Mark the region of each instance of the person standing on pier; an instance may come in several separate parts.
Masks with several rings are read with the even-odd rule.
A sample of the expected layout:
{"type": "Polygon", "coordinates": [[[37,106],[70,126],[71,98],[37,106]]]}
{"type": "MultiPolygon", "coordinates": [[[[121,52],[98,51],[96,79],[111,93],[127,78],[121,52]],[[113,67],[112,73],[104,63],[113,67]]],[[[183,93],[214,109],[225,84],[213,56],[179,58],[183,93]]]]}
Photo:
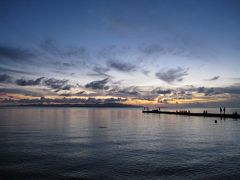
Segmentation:
{"type": "Polygon", "coordinates": [[[222,114],[222,108],[220,106],[220,114],[222,114]]]}
{"type": "Polygon", "coordinates": [[[224,116],[225,114],[226,108],[224,106],[223,110],[224,116]]]}

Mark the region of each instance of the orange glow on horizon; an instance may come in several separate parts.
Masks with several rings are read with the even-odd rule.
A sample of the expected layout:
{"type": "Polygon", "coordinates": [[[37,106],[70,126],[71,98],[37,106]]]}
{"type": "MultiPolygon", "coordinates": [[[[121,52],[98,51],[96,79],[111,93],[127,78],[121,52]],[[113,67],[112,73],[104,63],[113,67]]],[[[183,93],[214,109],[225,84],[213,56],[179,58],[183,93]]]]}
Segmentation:
{"type": "MultiPolygon", "coordinates": [[[[224,96],[214,96],[214,98],[205,97],[199,93],[195,93],[191,99],[183,99],[171,97],[167,98],[161,96],[152,100],[143,99],[131,98],[122,97],[110,96],[91,96],[93,97],[85,96],[57,96],[59,95],[53,96],[46,96],[43,98],[50,99],[61,99],[65,98],[70,99],[86,99],[90,98],[101,99],[107,99],[111,98],[116,99],[120,98],[123,99],[122,103],[120,99],[119,103],[123,104],[132,105],[142,105],[140,106],[147,105],[153,105],[151,106],[160,105],[170,105],[183,104],[200,103],[219,102],[223,102],[231,99],[228,95],[224,96]],[[126,100],[125,102],[124,100],[125,98],[126,100]]],[[[28,99],[30,100],[35,99],[39,99],[42,97],[29,96],[20,94],[8,93],[2,93],[1,95],[0,93],[0,97],[3,101],[3,99],[8,98],[13,100],[28,99]]]]}

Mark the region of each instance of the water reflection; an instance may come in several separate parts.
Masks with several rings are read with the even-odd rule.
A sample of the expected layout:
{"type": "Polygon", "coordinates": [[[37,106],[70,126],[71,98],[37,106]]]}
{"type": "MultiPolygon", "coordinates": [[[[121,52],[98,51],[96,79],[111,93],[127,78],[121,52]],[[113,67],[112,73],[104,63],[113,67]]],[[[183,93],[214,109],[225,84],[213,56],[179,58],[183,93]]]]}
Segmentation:
{"type": "Polygon", "coordinates": [[[143,114],[140,109],[108,108],[99,109],[95,108],[6,108],[0,110],[0,156],[2,160],[0,164],[0,170],[2,177],[11,178],[20,177],[37,178],[91,178],[95,179],[104,178],[118,178],[122,179],[137,178],[193,178],[197,177],[202,178],[220,177],[223,175],[226,177],[239,177],[240,167],[240,157],[239,153],[240,145],[240,125],[239,121],[227,120],[219,120],[218,124],[214,124],[214,118],[192,117],[158,114],[143,114]]]}

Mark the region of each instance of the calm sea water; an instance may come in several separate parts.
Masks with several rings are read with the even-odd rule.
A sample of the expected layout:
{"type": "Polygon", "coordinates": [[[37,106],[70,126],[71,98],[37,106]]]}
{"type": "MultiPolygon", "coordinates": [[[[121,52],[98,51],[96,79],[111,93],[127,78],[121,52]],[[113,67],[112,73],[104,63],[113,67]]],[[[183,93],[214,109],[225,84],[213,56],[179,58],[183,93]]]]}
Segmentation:
{"type": "MultiPolygon", "coordinates": [[[[142,114],[140,109],[115,108],[3,108],[0,111],[0,175],[1,179],[61,179],[69,178],[96,179],[222,179],[240,179],[240,120],[227,119],[223,120],[218,119],[218,124],[213,123],[216,118],[192,117],[178,116],[174,115],[142,114]]],[[[202,109],[194,109],[193,111],[202,111],[202,109]]],[[[233,110],[228,109],[228,111],[237,111],[233,110]]]]}

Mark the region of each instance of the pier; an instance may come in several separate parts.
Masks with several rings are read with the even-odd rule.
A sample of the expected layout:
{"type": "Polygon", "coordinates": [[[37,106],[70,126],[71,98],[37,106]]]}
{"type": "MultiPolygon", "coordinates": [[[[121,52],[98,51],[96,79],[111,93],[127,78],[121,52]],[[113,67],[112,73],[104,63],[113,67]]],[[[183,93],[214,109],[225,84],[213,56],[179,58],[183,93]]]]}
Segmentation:
{"type": "Polygon", "coordinates": [[[174,112],[168,111],[162,111],[158,109],[149,110],[148,108],[144,109],[143,111],[142,109],[142,113],[149,113],[164,114],[175,115],[192,116],[209,117],[225,118],[240,119],[240,114],[235,113],[231,114],[222,114],[218,113],[220,114],[214,113],[193,113],[189,111],[178,111],[174,112]]]}

